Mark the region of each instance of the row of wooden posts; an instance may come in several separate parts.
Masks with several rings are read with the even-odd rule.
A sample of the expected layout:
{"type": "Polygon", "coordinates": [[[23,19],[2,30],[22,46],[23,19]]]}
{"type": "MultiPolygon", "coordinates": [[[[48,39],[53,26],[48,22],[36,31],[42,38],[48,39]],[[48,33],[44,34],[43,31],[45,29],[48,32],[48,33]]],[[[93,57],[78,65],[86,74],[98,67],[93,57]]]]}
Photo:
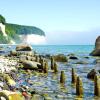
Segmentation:
{"type": "MultiPolygon", "coordinates": [[[[83,97],[84,92],[83,89],[83,84],[82,80],[75,72],[74,68],[72,68],[72,79],[71,83],[76,86],[76,95],[80,97],[83,97]]],[[[96,75],[94,79],[94,95],[100,97],[100,81],[99,76],[96,75]]],[[[41,63],[42,67],[44,73],[48,73],[48,62],[41,58],[42,57],[38,57],[37,56],[36,61],[41,63]]],[[[58,70],[57,63],[55,62],[53,57],[51,57],[51,70],[53,70],[55,74],[56,72],[57,74],[58,70]]],[[[65,84],[65,75],[64,71],[61,71],[60,78],[60,83],[65,84]]]]}

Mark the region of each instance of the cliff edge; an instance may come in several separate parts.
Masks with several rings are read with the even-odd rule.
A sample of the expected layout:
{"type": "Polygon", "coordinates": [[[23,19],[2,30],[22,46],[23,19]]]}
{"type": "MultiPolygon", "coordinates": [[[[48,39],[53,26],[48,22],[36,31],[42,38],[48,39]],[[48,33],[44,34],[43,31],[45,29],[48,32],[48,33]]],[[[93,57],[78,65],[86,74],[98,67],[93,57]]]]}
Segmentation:
{"type": "Polygon", "coordinates": [[[44,31],[43,31],[40,29],[36,27],[32,26],[28,26],[15,24],[8,23],[7,24],[5,19],[1,14],[0,16],[0,44],[17,44],[21,43],[36,44],[43,44],[47,41],[45,39],[45,35],[44,31]]]}

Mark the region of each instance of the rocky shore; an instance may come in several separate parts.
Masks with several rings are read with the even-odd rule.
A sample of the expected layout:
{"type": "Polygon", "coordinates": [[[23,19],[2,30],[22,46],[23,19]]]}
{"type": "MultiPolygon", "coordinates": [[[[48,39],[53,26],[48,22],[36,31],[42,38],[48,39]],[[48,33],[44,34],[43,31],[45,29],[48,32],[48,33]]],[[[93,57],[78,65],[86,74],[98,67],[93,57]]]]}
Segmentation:
{"type": "MultiPolygon", "coordinates": [[[[94,88],[94,91],[91,92],[92,95],[96,96],[96,98],[100,97],[100,70],[95,67],[84,67],[82,66],[95,65],[100,64],[97,57],[95,62],[90,62],[90,56],[85,57],[81,58],[80,57],[73,54],[63,55],[65,54],[49,55],[45,55],[39,54],[35,51],[34,51],[32,47],[26,44],[20,44],[22,45],[17,45],[15,50],[10,50],[9,54],[3,55],[0,56],[0,94],[1,100],[68,100],[76,100],[80,99],[85,98],[84,95],[85,91],[88,89],[94,88]],[[91,88],[89,87],[87,88],[87,84],[91,85],[92,84],[91,88]],[[83,84],[86,84],[86,87],[83,87],[83,84]]],[[[90,96],[92,99],[93,97],[90,96]]]]}

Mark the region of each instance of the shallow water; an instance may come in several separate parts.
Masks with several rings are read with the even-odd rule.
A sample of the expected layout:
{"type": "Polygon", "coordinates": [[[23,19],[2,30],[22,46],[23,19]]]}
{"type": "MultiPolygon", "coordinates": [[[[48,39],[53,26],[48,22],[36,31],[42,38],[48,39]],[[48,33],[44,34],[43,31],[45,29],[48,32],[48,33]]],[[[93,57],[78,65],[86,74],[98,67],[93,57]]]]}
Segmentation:
{"type": "MultiPolygon", "coordinates": [[[[22,84],[27,85],[32,88],[35,89],[36,89],[36,92],[37,90],[39,94],[48,94],[51,98],[52,96],[53,100],[66,100],[66,99],[70,100],[74,100],[75,96],[76,97],[75,93],[76,93],[75,87],[73,87],[73,85],[71,83],[71,70],[73,66],[70,65],[70,66],[65,63],[64,64],[62,63],[57,63],[59,67],[58,66],[59,72],[56,74],[54,74],[50,69],[50,65],[49,68],[49,72],[47,76],[35,75],[37,76],[33,75],[32,78],[31,76],[29,80],[32,80],[32,85],[27,84],[24,79],[28,79],[28,76],[27,75],[23,75],[21,76],[20,74],[21,79],[23,79],[22,83],[18,83],[18,84],[22,84]],[[66,81],[64,87],[62,87],[60,83],[59,84],[60,76],[60,71],[63,70],[64,70],[66,78],[66,81]]],[[[88,79],[87,78],[87,74],[90,70],[94,68],[94,65],[88,65],[90,64],[86,65],[74,64],[74,68],[75,68],[77,74],[82,78],[84,91],[84,95],[83,100],[95,100],[94,97],[94,82],[88,79]]]]}

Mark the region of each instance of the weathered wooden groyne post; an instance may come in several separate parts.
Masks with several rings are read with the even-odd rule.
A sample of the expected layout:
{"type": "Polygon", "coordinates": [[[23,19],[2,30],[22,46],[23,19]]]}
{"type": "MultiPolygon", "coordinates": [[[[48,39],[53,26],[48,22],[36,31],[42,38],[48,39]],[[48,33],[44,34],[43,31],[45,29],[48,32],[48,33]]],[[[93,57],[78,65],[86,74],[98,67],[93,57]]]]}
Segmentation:
{"type": "Polygon", "coordinates": [[[78,75],[76,85],[76,95],[80,97],[83,97],[83,86],[82,81],[78,75]]]}
{"type": "Polygon", "coordinates": [[[48,73],[48,62],[46,61],[44,65],[44,73],[48,73]]]}
{"type": "Polygon", "coordinates": [[[57,73],[58,71],[58,67],[56,61],[54,64],[54,73],[57,73]]]}
{"type": "Polygon", "coordinates": [[[41,67],[43,71],[45,65],[45,61],[43,57],[41,60],[41,67]]]}
{"type": "Polygon", "coordinates": [[[77,76],[75,72],[74,68],[72,68],[72,82],[71,80],[72,84],[74,84],[75,85],[77,80],[77,76]]]}
{"type": "Polygon", "coordinates": [[[52,55],[51,60],[51,70],[55,69],[54,68],[54,61],[55,63],[54,58],[52,55]]]}
{"type": "Polygon", "coordinates": [[[65,75],[64,71],[61,71],[60,79],[60,83],[64,84],[65,82],[65,75]]]}
{"type": "Polygon", "coordinates": [[[38,55],[36,55],[36,62],[40,62],[38,61],[40,60],[38,55]]]}
{"type": "Polygon", "coordinates": [[[94,83],[94,95],[100,97],[100,80],[98,76],[96,75],[95,74],[94,83]]]}
{"type": "Polygon", "coordinates": [[[39,63],[41,63],[42,57],[43,56],[39,55],[39,63]]]}

